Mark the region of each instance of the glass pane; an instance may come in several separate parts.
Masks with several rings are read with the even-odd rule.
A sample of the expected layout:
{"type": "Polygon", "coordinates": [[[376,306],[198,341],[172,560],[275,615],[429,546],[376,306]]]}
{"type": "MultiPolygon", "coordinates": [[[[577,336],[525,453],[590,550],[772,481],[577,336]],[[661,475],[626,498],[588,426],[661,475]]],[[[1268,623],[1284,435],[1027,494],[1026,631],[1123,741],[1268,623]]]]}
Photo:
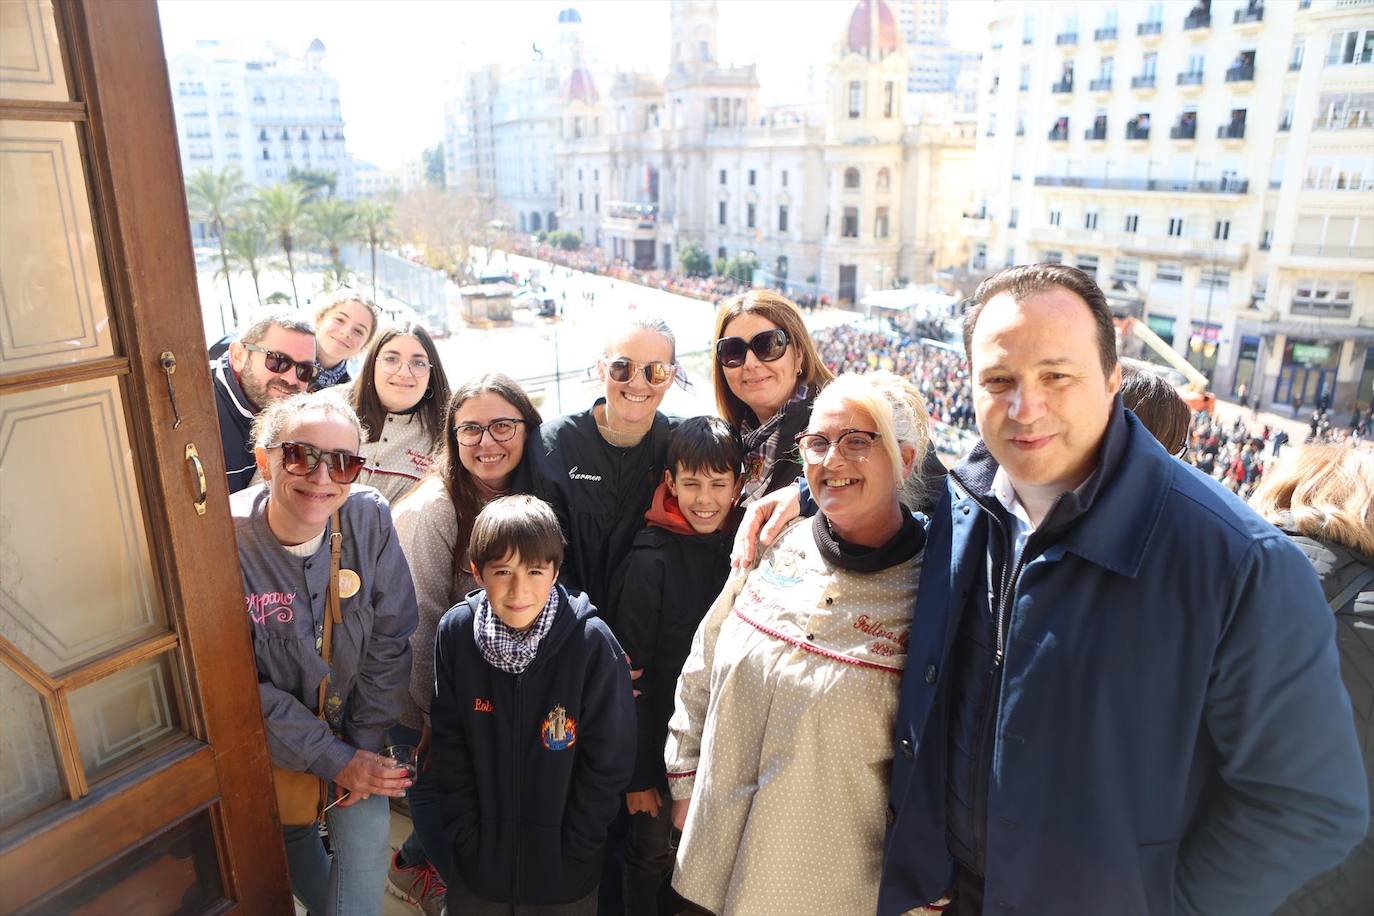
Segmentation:
{"type": "Polygon", "coordinates": [[[70,98],[59,47],[51,0],[6,0],[0,3],[0,97],[25,100],[66,101],[70,98]]]}
{"type": "Polygon", "coordinates": [[[93,874],[76,880],[68,888],[37,904],[32,912],[71,914],[75,916],[102,916],[113,913],[146,914],[150,916],[187,916],[203,913],[225,897],[218,864],[209,813],[201,812],[126,853],[93,874]]]}
{"type": "Polygon", "coordinates": [[[59,776],[59,769],[50,735],[48,718],[41,696],[8,667],[0,663],[0,708],[5,712],[0,717],[0,829],[66,797],[59,776]]]}
{"type": "Polygon", "coordinates": [[[106,378],[5,395],[0,402],[0,632],[40,668],[56,673],[108,651],[167,630],[167,616],[155,584],[117,379],[106,378]]]}
{"type": "Polygon", "coordinates": [[[133,757],[162,745],[183,731],[176,685],[171,667],[172,653],[165,653],[152,659],[78,689],[69,695],[69,706],[80,752],[89,781],[93,783],[133,757]]]}
{"type": "Polygon", "coordinates": [[[32,121],[0,121],[0,276],[0,372],[13,372],[62,365],[108,356],[113,353],[104,291],[76,127],[73,123],[32,121]]]}

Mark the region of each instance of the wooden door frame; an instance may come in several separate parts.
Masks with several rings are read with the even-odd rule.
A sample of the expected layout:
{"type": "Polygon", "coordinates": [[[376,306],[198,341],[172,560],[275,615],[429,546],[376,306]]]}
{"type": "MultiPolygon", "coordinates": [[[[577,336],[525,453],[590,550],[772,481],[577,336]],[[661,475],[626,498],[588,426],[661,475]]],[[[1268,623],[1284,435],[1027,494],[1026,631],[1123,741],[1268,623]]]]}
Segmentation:
{"type": "MultiPolygon", "coordinates": [[[[26,906],[106,863],[137,842],[199,810],[210,808],[225,893],[248,913],[293,912],[250,638],[244,615],[242,589],[199,298],[168,74],[155,0],[54,0],[74,102],[46,108],[86,106],[88,190],[99,237],[117,356],[92,367],[91,376],[126,375],[126,420],[155,567],[183,659],[189,692],[187,730],[209,746],[186,743],[63,805],[53,816],[36,818],[30,830],[0,847],[0,885],[6,888],[5,910],[26,906]],[[193,442],[199,453],[209,491],[205,516],[192,506],[199,484],[184,451],[193,442]],[[180,426],[174,415],[159,354],[175,353],[180,426]],[[98,809],[102,830],[94,836],[87,817],[98,809]]],[[[29,373],[12,391],[81,376],[69,371],[29,373]]],[[[26,106],[8,106],[7,116],[26,106]]]]}

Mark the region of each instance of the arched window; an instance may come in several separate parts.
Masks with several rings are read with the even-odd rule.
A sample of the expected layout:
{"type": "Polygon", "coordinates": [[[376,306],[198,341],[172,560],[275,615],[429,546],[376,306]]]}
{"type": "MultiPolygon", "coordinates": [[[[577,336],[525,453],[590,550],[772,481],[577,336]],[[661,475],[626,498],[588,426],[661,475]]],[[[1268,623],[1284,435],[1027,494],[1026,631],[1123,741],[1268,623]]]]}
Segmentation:
{"type": "Polygon", "coordinates": [[[858,189],[860,186],[860,173],[858,169],[853,167],[848,167],[844,173],[844,189],[858,189]]]}
{"type": "Polygon", "coordinates": [[[540,213],[536,211],[530,214],[529,219],[531,231],[536,232],[540,231],[542,227],[541,224],[542,221],[540,213]]]}
{"type": "Polygon", "coordinates": [[[889,168],[881,168],[877,174],[876,185],[879,190],[886,190],[890,188],[891,175],[889,168]]]}

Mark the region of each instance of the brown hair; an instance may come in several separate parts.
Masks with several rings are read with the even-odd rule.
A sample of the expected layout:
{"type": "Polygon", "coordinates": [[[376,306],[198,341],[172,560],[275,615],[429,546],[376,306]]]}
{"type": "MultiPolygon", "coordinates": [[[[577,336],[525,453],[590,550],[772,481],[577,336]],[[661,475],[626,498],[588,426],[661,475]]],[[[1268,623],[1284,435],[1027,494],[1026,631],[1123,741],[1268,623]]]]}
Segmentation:
{"type": "Polygon", "coordinates": [[[1017,302],[1056,288],[1062,288],[1075,294],[1085,302],[1096,326],[1100,359],[1104,374],[1109,377],[1118,362],[1115,329],[1110,308],[1101,289],[1091,277],[1076,268],[1056,263],[1037,264],[1007,267],[985,278],[978,286],[973,297],[973,303],[966,312],[963,327],[963,337],[966,355],[972,364],[972,341],[975,325],[982,310],[991,299],[1006,292],[1017,302]]]}
{"type": "Polygon", "coordinates": [[[375,338],[365,355],[358,378],[354,381],[352,402],[366,429],[366,442],[377,442],[384,427],[388,411],[381,402],[376,390],[375,376],[376,362],[383,347],[394,338],[400,336],[413,336],[419,341],[431,365],[427,388],[420,402],[413,410],[419,414],[423,430],[433,443],[438,440],[443,422],[442,410],[450,395],[449,385],[432,338],[420,324],[405,323],[391,326],[375,338]]]}
{"type": "Polygon", "coordinates": [[[1341,544],[1374,559],[1374,455],[1343,445],[1312,445],[1300,448],[1290,457],[1267,468],[1251,500],[1252,508],[1271,522],[1279,522],[1283,512],[1291,516],[1291,528],[1299,534],[1341,544]]]}
{"type": "Polygon", "coordinates": [[[1124,358],[1120,360],[1122,368],[1122,382],[1120,390],[1124,407],[1134,412],[1137,417],[1170,454],[1176,456],[1186,447],[1191,419],[1191,411],[1175,387],[1148,364],[1139,360],[1124,358]]]}
{"type": "Polygon", "coordinates": [[[536,497],[528,495],[513,495],[493,500],[484,507],[474,522],[468,551],[472,563],[479,572],[489,564],[513,554],[526,564],[552,563],[555,569],[561,566],[564,554],[564,537],[556,515],[549,505],[536,497]]]}
{"type": "MultiPolygon", "coordinates": [[[[795,304],[777,292],[767,289],[757,289],[725,299],[717,312],[713,341],[722,339],[730,322],[745,314],[756,314],[786,332],[790,346],[797,347],[801,356],[799,381],[807,384],[813,397],[820,387],[834,378],[834,374],[823,362],[795,304]]],[[[753,417],[753,411],[730,388],[713,345],[711,351],[712,375],[718,411],[737,431],[746,419],[753,417]]]]}
{"type": "Polygon", "coordinates": [[[452,394],[444,408],[443,434],[432,473],[441,478],[454,510],[457,523],[454,554],[452,559],[450,597],[455,602],[462,597],[460,591],[469,572],[468,547],[475,519],[482,510],[484,501],[481,489],[461,461],[454,419],[459,408],[469,400],[486,393],[495,394],[514,406],[524,422],[524,449],[522,464],[529,459],[538,443],[542,417],[520,385],[505,374],[491,373],[467,381],[452,394]]]}

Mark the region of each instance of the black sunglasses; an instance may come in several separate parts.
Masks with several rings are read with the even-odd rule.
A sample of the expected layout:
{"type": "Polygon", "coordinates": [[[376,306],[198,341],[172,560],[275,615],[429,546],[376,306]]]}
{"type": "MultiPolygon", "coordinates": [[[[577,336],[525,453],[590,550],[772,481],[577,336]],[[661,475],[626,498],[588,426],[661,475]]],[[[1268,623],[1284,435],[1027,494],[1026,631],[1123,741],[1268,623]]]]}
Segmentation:
{"type": "Polygon", "coordinates": [[[264,353],[264,364],[267,370],[275,374],[283,374],[294,368],[297,378],[304,383],[310,383],[318,374],[320,370],[319,366],[312,361],[299,361],[281,352],[266,349],[253,344],[243,344],[245,351],[264,353]]]}
{"type": "Polygon", "coordinates": [[[716,352],[718,360],[723,367],[733,369],[744,365],[750,349],[761,362],[774,362],[784,355],[790,343],[787,333],[781,327],[756,334],[747,341],[741,337],[727,337],[719,339],[716,343],[716,352]]]}
{"type": "Polygon", "coordinates": [[[344,451],[323,451],[308,444],[288,441],[276,446],[282,450],[283,464],[286,471],[294,476],[305,477],[313,473],[321,461],[325,461],[329,479],[338,484],[351,484],[357,479],[367,460],[362,456],[344,451]]]}

